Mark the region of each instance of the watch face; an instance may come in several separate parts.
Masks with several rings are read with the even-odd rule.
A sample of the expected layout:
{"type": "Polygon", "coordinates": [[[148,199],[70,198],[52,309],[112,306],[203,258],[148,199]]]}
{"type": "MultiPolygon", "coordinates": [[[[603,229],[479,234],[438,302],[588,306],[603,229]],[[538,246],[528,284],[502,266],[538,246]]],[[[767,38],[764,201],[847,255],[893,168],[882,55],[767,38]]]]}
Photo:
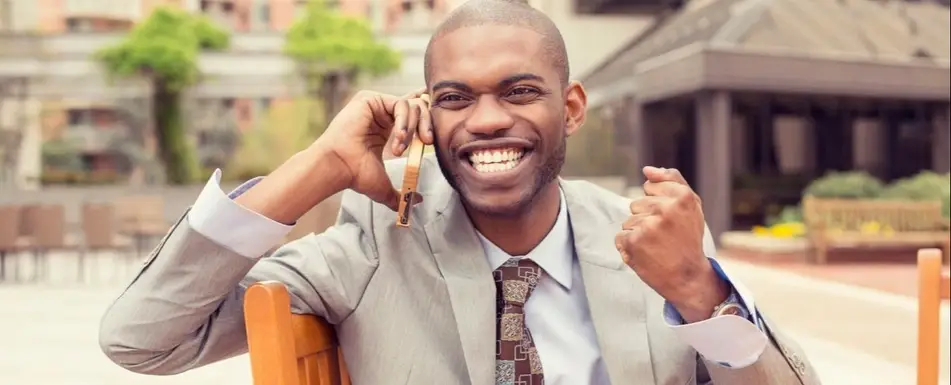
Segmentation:
{"type": "Polygon", "coordinates": [[[739,305],[735,304],[727,304],[719,310],[718,315],[733,315],[743,317],[745,317],[744,311],[739,305]]]}

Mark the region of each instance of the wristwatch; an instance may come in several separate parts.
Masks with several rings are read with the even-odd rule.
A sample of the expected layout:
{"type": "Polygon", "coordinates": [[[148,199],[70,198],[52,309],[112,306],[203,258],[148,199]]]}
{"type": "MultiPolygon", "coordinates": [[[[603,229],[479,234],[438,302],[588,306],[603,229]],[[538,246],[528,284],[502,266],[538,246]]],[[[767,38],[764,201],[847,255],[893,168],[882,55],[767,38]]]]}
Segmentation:
{"type": "Polygon", "coordinates": [[[711,318],[727,315],[734,315],[747,319],[751,318],[749,312],[741,302],[738,294],[735,289],[731,289],[730,295],[726,299],[726,300],[714,308],[711,318]]]}

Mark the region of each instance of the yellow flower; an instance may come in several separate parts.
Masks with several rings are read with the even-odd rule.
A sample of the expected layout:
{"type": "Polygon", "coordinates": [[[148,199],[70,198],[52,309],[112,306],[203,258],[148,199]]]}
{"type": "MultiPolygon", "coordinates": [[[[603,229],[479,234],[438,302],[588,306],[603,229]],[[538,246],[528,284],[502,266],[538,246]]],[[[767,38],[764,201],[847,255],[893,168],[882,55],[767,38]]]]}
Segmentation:
{"type": "Polygon", "coordinates": [[[752,228],[752,232],[756,235],[762,236],[769,235],[769,229],[763,226],[755,226],[752,228]]]}
{"type": "Polygon", "coordinates": [[[882,234],[887,237],[890,237],[894,235],[896,231],[889,225],[887,224],[882,227],[882,234]]]}
{"type": "Polygon", "coordinates": [[[772,236],[780,238],[793,238],[802,236],[806,230],[804,224],[796,222],[790,222],[788,223],[782,223],[771,227],[770,232],[772,236]]]}
{"type": "Polygon", "coordinates": [[[882,227],[880,223],[876,221],[869,221],[871,222],[866,222],[861,225],[860,230],[861,234],[877,234],[881,232],[882,227]]]}

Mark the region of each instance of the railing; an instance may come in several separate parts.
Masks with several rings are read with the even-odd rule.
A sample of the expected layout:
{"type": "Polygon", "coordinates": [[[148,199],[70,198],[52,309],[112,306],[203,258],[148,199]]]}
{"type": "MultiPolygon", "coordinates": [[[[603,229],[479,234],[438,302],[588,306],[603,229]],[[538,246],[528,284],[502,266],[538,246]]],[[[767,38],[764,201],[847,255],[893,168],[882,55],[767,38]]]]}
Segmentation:
{"type": "Polygon", "coordinates": [[[81,152],[101,152],[109,149],[114,140],[123,129],[120,125],[111,125],[107,127],[95,127],[87,125],[73,125],[66,128],[63,134],[63,139],[71,143],[81,152]]]}

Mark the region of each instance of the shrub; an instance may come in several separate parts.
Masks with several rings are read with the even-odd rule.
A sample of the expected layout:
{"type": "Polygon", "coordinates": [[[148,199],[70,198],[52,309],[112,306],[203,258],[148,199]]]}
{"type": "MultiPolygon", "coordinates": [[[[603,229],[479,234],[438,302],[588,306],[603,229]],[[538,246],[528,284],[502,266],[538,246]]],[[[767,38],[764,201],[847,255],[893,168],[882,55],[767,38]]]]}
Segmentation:
{"type": "Polygon", "coordinates": [[[864,199],[871,198],[876,198],[882,193],[884,186],[882,182],[864,171],[849,171],[847,172],[831,172],[817,179],[808,185],[804,191],[804,195],[814,196],[818,198],[864,199]]]}
{"type": "Polygon", "coordinates": [[[782,209],[778,215],[767,218],[767,225],[770,226],[789,223],[801,223],[803,220],[803,216],[801,207],[797,206],[787,206],[782,209]]]}
{"type": "Polygon", "coordinates": [[[941,200],[951,192],[951,188],[948,177],[931,171],[923,171],[911,177],[900,179],[895,181],[884,189],[880,197],[884,199],[891,199],[914,200],[918,201],[927,200],[941,200]]]}

